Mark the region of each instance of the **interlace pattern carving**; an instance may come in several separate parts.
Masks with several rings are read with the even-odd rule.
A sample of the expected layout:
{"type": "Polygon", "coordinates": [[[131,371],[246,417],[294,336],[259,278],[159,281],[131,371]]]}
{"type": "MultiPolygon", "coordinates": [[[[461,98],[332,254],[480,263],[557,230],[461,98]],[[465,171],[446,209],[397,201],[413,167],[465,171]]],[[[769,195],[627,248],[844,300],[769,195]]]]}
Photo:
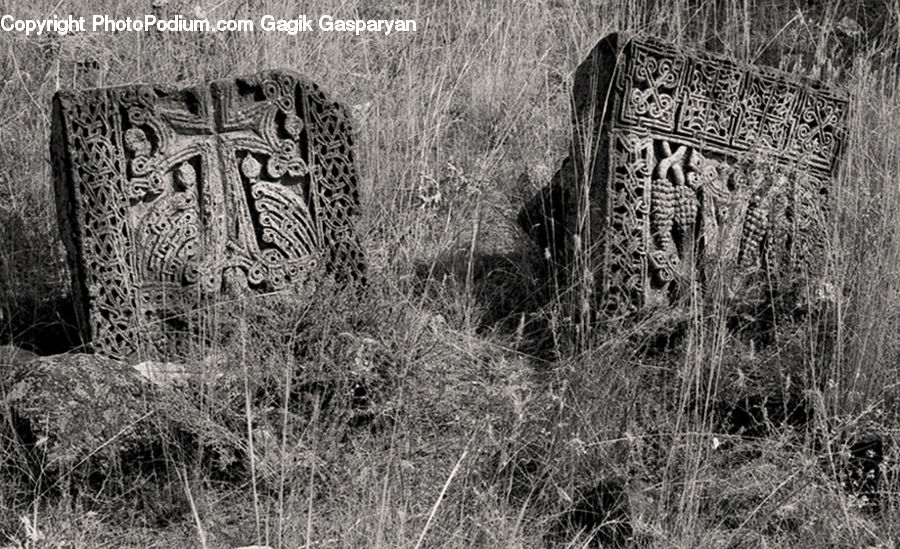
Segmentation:
{"type": "Polygon", "coordinates": [[[344,107],[329,100],[316,84],[288,71],[271,71],[183,90],[150,85],[59,92],[54,99],[53,157],[59,219],[73,274],[74,293],[84,318],[85,338],[111,356],[129,356],[154,339],[154,328],[162,318],[195,308],[202,297],[246,291],[272,291],[307,283],[321,271],[332,272],[339,278],[362,280],[366,265],[350,220],[358,210],[357,178],[353,154],[353,138],[344,107]]]}
{"type": "MultiPolygon", "coordinates": [[[[647,305],[671,303],[692,284],[723,286],[735,296],[756,275],[778,283],[821,275],[827,238],[828,195],[844,147],[848,102],[844,96],[817,83],[797,79],[770,69],[740,65],[724,57],[685,50],[653,39],[612,35],[601,41],[577,71],[574,86],[574,122],[572,155],[563,165],[575,174],[557,174],[555,186],[568,182],[575,187],[561,191],[576,211],[591,213],[588,223],[569,213],[552,222],[567,227],[569,242],[555,253],[558,264],[569,265],[573,254],[584,254],[595,277],[595,303],[605,315],[624,315],[647,305]],[[577,188],[590,181],[588,194],[577,188]]],[[[537,224],[525,228],[534,234],[537,224]]]]}

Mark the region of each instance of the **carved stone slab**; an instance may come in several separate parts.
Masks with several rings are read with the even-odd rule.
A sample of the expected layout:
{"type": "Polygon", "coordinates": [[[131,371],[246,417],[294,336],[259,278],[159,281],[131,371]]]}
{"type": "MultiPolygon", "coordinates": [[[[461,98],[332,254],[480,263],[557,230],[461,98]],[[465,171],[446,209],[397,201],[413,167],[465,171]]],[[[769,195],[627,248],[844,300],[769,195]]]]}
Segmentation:
{"type": "Polygon", "coordinates": [[[575,73],[572,152],[550,187],[525,206],[519,222],[543,246],[550,248],[557,261],[571,270],[573,256],[585,258],[591,271],[595,306],[606,315],[624,315],[650,304],[665,304],[690,291],[692,284],[722,288],[732,296],[753,279],[767,278],[785,286],[821,272],[827,239],[828,197],[846,139],[847,97],[812,81],[802,80],[771,69],[741,65],[725,57],[682,49],[654,39],[612,35],[600,41],[575,73]]]}
{"type": "Polygon", "coordinates": [[[225,292],[272,291],[304,283],[320,269],[342,278],[362,279],[366,266],[350,221],[359,207],[351,130],[344,107],[330,100],[315,84],[289,71],[271,71],[181,90],[153,84],[59,92],[54,99],[52,150],[59,222],[66,245],[85,340],[110,356],[130,356],[151,341],[159,321],[198,306],[203,298],[225,292]]]}

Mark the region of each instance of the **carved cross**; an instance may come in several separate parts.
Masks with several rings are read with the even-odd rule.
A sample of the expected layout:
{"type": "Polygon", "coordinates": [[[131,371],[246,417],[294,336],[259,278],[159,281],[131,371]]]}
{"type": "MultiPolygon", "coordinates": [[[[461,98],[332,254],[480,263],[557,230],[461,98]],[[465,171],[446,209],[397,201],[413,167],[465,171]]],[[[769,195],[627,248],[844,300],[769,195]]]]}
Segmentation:
{"type": "Polygon", "coordinates": [[[315,85],[291,73],[274,71],[182,90],[144,85],[61,93],[56,98],[54,134],[55,169],[60,220],[67,240],[77,296],[90,329],[87,339],[107,338],[97,345],[113,354],[128,354],[138,347],[138,331],[166,316],[190,310],[202,295],[250,290],[271,291],[306,282],[322,267],[344,277],[361,278],[365,267],[349,220],[358,205],[351,136],[343,108],[329,101],[315,85]]]}

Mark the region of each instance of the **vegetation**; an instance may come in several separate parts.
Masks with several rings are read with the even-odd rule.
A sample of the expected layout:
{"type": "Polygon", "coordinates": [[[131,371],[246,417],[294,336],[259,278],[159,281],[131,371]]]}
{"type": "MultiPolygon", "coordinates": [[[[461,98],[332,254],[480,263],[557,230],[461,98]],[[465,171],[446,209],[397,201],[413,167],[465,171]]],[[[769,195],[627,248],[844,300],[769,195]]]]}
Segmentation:
{"type": "Polygon", "coordinates": [[[761,0],[487,1],[309,2],[128,0],[99,7],[76,1],[0,4],[19,18],[72,15],[206,14],[208,18],[296,17],[298,10],[344,18],[418,20],[418,32],[358,36],[334,33],[95,33],[31,36],[0,33],[0,332],[4,341],[62,351],[69,281],[57,232],[49,160],[50,99],[57,88],[158,81],[181,85],[281,66],[303,72],[353,109],[364,213],[357,224],[370,264],[370,282],[360,303],[330,296],[328,287],[304,296],[272,296],[229,305],[211,328],[228,334],[219,345],[197,345],[184,364],[193,375],[141,427],[157,437],[151,448],[45,471],[8,438],[0,439],[0,546],[51,547],[545,547],[633,546],[645,547],[895,547],[900,536],[898,443],[900,338],[900,93],[897,66],[900,7],[895,0],[781,3],[761,0]],[[573,322],[560,302],[565,290],[544,285],[542,253],[526,240],[514,221],[523,202],[551,179],[568,147],[570,74],[599,38],[618,30],[637,31],[818,77],[847,88],[853,98],[849,148],[834,194],[828,294],[800,318],[783,319],[762,337],[751,318],[735,326],[727,301],[699,304],[680,318],[659,311],[633,324],[596,326],[581,345],[573,345],[573,322]],[[866,487],[865,449],[881,452],[877,493],[866,487]]]}

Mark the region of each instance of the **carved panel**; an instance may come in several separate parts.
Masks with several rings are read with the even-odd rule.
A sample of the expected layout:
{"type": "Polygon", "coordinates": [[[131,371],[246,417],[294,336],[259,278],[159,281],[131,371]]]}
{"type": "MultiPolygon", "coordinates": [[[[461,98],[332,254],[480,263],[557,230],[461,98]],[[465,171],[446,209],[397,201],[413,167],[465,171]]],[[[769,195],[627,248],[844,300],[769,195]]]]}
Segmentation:
{"type": "Polygon", "coordinates": [[[558,264],[573,266],[573,253],[586,257],[595,277],[597,309],[610,316],[624,315],[647,305],[669,304],[693,285],[722,288],[735,297],[755,279],[777,285],[822,274],[827,234],[829,188],[838,168],[846,134],[847,98],[837,91],[766,68],[747,66],[720,56],[683,49],[654,39],[613,35],[601,40],[575,73],[572,153],[563,166],[575,173],[555,180],[570,182],[571,187],[559,191],[572,199],[568,207],[600,218],[585,222],[570,213],[553,221],[566,227],[568,242],[554,251],[558,264]],[[588,193],[578,187],[589,184],[588,193]]]}
{"type": "Polygon", "coordinates": [[[321,269],[342,278],[362,279],[366,266],[350,221],[359,206],[351,130],[343,107],[329,100],[316,85],[290,72],[271,71],[187,89],[148,85],[59,92],[54,99],[52,151],[60,227],[66,243],[85,336],[99,350],[114,356],[128,356],[155,339],[154,330],[163,318],[188,311],[207,296],[246,291],[273,291],[305,283],[321,269]]]}

